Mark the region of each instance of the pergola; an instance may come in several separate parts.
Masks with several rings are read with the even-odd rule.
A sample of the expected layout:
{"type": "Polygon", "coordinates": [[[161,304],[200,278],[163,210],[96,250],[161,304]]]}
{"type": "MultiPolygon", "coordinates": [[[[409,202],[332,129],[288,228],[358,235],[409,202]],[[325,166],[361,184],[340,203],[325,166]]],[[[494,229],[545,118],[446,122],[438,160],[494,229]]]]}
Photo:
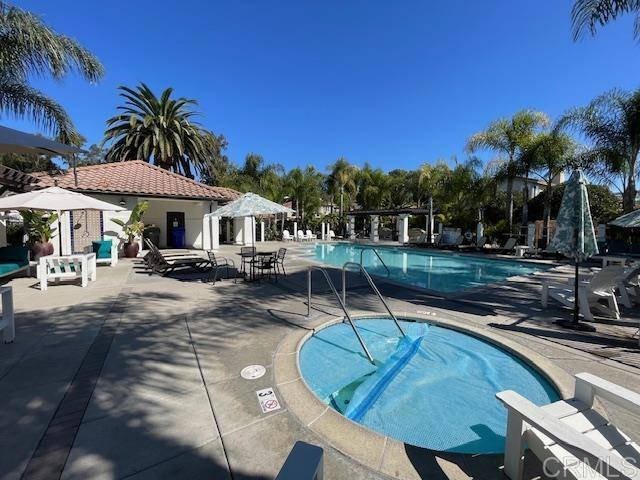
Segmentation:
{"type": "Polygon", "coordinates": [[[0,166],[0,195],[7,191],[18,192],[20,193],[29,191],[35,188],[34,184],[39,183],[39,179],[29,174],[1,165],[0,166]]]}
{"type": "Polygon", "coordinates": [[[387,209],[365,210],[353,210],[346,213],[347,219],[347,230],[349,239],[355,239],[355,217],[360,216],[366,216],[370,217],[371,224],[370,235],[370,240],[374,242],[379,242],[379,220],[380,216],[393,216],[397,217],[398,243],[403,244],[408,243],[409,239],[408,228],[408,219],[410,215],[427,215],[427,229],[433,234],[434,230],[433,225],[433,212],[429,208],[409,207],[407,208],[387,209]]]}

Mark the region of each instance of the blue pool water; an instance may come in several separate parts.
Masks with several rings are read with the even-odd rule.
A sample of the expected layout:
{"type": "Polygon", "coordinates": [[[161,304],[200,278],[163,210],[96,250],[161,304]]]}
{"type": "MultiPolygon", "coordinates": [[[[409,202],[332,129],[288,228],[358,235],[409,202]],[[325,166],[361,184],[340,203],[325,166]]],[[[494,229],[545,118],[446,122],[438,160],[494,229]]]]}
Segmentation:
{"type": "Polygon", "coordinates": [[[518,358],[496,346],[472,336],[426,323],[400,321],[408,336],[401,338],[394,323],[388,319],[356,320],[357,327],[375,360],[375,367],[367,360],[348,323],[340,323],[319,331],[304,344],[300,353],[300,367],[305,381],[320,399],[350,419],[380,433],[412,445],[439,451],[480,454],[503,452],[506,427],[506,410],[495,397],[496,392],[512,389],[539,405],[559,400],[558,393],[545,378],[518,358]]]}
{"type": "MultiPolygon", "coordinates": [[[[466,289],[504,281],[509,276],[526,275],[549,268],[546,266],[520,261],[488,259],[460,254],[376,246],[375,248],[389,269],[391,279],[401,283],[446,293],[454,292],[466,289]]],[[[335,243],[333,244],[317,244],[314,251],[315,259],[326,264],[342,267],[345,262],[350,261],[360,263],[360,255],[362,250],[369,247],[345,243],[335,243]]],[[[386,270],[372,250],[365,250],[363,254],[363,264],[371,274],[386,276],[386,270]]]]}

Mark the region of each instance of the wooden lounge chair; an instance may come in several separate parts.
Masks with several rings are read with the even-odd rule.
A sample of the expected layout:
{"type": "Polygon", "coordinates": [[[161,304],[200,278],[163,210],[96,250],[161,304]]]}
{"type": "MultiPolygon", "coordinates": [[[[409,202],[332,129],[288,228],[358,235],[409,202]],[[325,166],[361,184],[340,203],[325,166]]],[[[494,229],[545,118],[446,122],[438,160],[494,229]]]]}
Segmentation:
{"type": "MultiPolygon", "coordinates": [[[[612,266],[599,271],[586,281],[579,281],[579,306],[580,312],[588,322],[594,320],[592,309],[597,309],[619,321],[620,315],[614,291],[620,278],[624,272],[624,267],[612,266]],[[607,301],[608,308],[599,303],[600,299],[607,301]]],[[[575,289],[573,285],[574,279],[570,277],[566,284],[551,280],[545,280],[542,284],[542,296],[541,300],[543,307],[547,307],[549,296],[566,306],[573,307],[575,300],[575,289]]]]}
{"type": "Polygon", "coordinates": [[[508,410],[507,431],[505,444],[504,473],[512,480],[521,480],[523,473],[523,456],[526,446],[542,461],[546,477],[550,478],[580,480],[585,479],[640,479],[640,471],[637,467],[640,457],[640,447],[593,408],[595,396],[608,401],[636,416],[640,414],[640,395],[608,381],[587,373],[576,374],[574,398],[562,400],[540,407],[513,391],[498,392],[496,396],[508,410]]]}

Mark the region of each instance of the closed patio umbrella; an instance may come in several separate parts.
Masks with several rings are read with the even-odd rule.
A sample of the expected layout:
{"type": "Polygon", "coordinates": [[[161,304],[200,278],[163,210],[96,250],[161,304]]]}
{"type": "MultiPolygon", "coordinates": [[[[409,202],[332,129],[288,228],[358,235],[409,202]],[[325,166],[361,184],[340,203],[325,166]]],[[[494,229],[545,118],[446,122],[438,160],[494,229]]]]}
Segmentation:
{"type": "MultiPolygon", "coordinates": [[[[257,215],[274,215],[280,213],[293,213],[292,209],[271,201],[256,194],[248,192],[237,199],[215,210],[212,215],[219,217],[229,217],[233,218],[240,217],[252,217],[252,219],[257,215]]],[[[252,245],[255,245],[255,234],[252,220],[252,245]]]]}
{"type": "Polygon", "coordinates": [[[581,169],[576,169],[566,185],[556,223],[556,232],[548,247],[549,251],[555,251],[575,260],[575,287],[573,321],[557,321],[560,325],[577,330],[596,331],[593,327],[579,322],[579,303],[578,299],[579,287],[579,266],[580,262],[598,253],[597,241],[590,209],[585,177],[581,169]]]}
{"type": "Polygon", "coordinates": [[[0,199],[0,211],[17,210],[35,210],[56,211],[58,214],[58,231],[60,254],[62,254],[62,246],[60,226],[60,212],[65,211],[78,210],[122,211],[125,208],[75,192],[73,192],[56,186],[5,197],[0,199]]]}

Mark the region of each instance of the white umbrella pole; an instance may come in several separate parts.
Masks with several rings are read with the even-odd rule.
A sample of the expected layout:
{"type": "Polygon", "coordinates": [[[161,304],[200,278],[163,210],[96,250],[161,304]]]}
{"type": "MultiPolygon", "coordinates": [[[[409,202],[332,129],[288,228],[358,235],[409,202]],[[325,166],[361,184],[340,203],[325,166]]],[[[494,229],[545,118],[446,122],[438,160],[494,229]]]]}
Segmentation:
{"type": "Polygon", "coordinates": [[[61,215],[61,211],[57,210],[56,212],[58,221],[58,227],[59,247],[59,256],[63,256],[62,247],[62,234],[61,215]]]}

